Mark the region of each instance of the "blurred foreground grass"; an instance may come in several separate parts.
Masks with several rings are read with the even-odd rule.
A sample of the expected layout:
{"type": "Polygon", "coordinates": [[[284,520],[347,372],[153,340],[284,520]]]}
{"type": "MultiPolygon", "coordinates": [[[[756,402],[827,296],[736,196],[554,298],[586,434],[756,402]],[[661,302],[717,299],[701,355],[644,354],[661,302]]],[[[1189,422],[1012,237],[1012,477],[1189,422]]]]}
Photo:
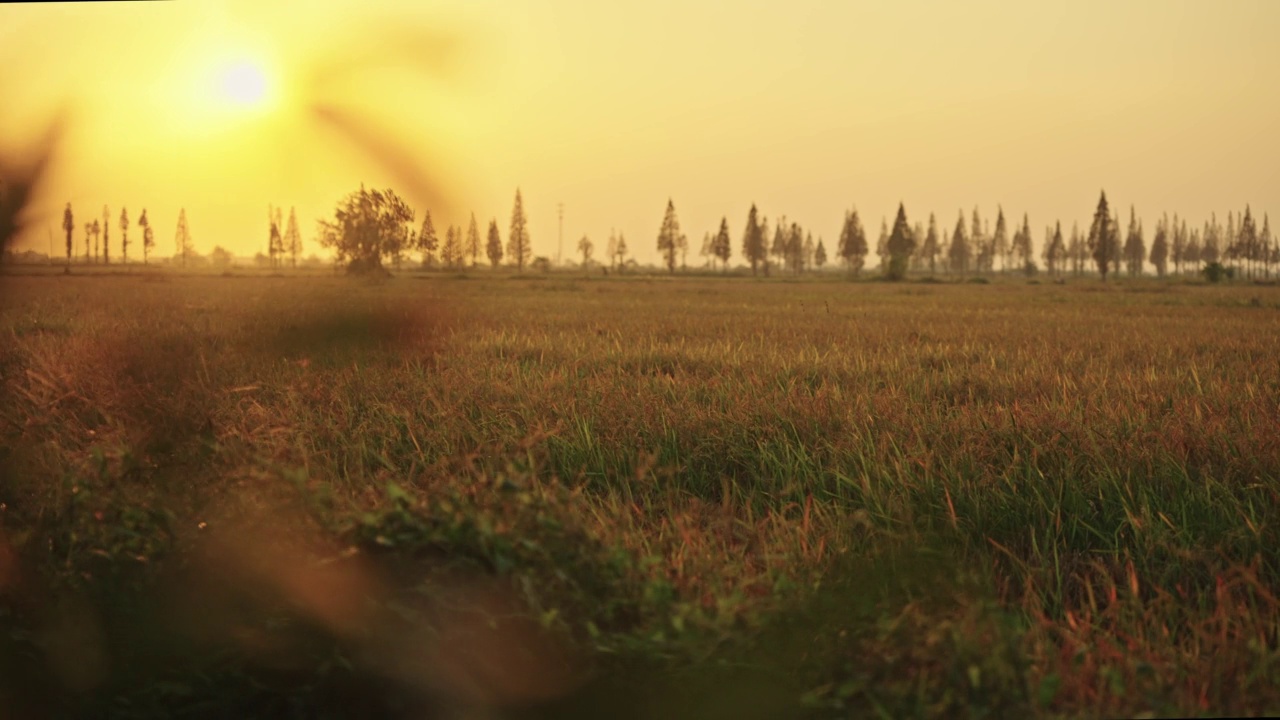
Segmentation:
{"type": "Polygon", "coordinates": [[[0,310],[3,444],[0,453],[0,709],[8,717],[779,717],[1096,716],[1254,714],[1280,709],[1277,595],[1280,591],[1280,292],[1275,288],[1158,284],[990,285],[487,277],[407,277],[369,284],[334,277],[8,277],[0,310]]]}

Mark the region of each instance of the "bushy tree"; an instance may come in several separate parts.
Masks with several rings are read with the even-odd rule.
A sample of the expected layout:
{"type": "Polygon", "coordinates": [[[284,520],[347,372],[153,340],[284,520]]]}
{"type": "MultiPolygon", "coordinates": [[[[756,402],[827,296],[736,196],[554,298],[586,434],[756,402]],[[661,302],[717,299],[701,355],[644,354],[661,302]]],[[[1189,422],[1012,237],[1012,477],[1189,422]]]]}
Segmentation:
{"type": "Polygon", "coordinates": [[[679,249],[681,233],[673,201],[669,199],[657,240],[657,248],[660,252],[670,273],[674,273],[679,249]]]}
{"type": "Polygon", "coordinates": [[[839,256],[856,276],[864,266],[866,256],[869,250],[865,232],[859,218],[856,207],[846,212],[837,251],[839,256]]]}
{"type": "Polygon", "coordinates": [[[518,271],[522,272],[532,256],[532,251],[523,204],[521,192],[517,189],[512,213],[510,229],[508,240],[507,255],[516,265],[518,271]]]}
{"type": "Polygon", "coordinates": [[[1118,239],[1118,230],[1112,218],[1104,191],[1101,195],[1088,236],[1088,246],[1104,282],[1107,276],[1113,256],[1117,251],[1118,239]]]}
{"type": "Polygon", "coordinates": [[[503,256],[503,249],[496,219],[492,219],[488,228],[486,250],[487,256],[493,269],[496,269],[501,263],[503,256]]]}
{"type": "Polygon", "coordinates": [[[346,265],[348,272],[365,272],[378,271],[383,268],[383,261],[408,234],[407,228],[414,220],[414,213],[407,203],[392,190],[367,189],[362,185],[339,202],[335,209],[333,221],[319,220],[319,242],[322,247],[331,248],[335,251],[335,262],[346,265]]]}

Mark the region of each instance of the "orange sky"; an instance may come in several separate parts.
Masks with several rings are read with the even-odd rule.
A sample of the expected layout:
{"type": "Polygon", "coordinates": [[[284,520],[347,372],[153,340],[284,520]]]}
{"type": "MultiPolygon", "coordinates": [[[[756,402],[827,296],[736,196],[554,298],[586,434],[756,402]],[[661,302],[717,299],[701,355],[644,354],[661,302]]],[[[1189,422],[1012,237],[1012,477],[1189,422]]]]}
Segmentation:
{"type": "MultiPolygon", "coordinates": [[[[306,81],[324,67],[366,57],[327,87],[325,98],[357,110],[446,190],[454,206],[436,203],[437,226],[474,210],[482,223],[496,216],[505,240],[515,187],[523,188],[535,254],[556,255],[557,203],[565,203],[565,255],[586,232],[601,250],[613,226],[624,232],[640,261],[656,260],[655,241],[667,198],[672,197],[695,252],[703,234],[728,215],[737,259],[747,208],[754,201],[771,220],[783,213],[834,244],[845,209],[855,203],[872,235],[902,199],[913,222],[934,211],[948,229],[959,211],[1029,213],[1037,247],[1052,220],[1087,223],[1101,187],[1125,212],[1133,203],[1150,228],[1160,212],[1179,212],[1198,224],[1212,211],[1280,212],[1280,96],[1273,91],[1280,69],[1280,2],[1154,0],[1046,2],[660,0],[608,3],[579,0],[457,0],[453,2],[265,3],[182,0],[173,3],[0,4],[1,89],[0,146],[9,149],[31,135],[60,99],[72,102],[74,122],[44,209],[56,237],[62,203],[73,201],[78,220],[147,207],[161,252],[171,252],[178,209],[186,207],[196,247],[204,253],[217,243],[243,255],[266,248],[266,205],[297,206],[307,250],[313,248],[314,222],[360,182],[387,185],[396,177],[347,139],[318,124],[305,110],[318,94],[306,81]],[[259,67],[270,84],[263,105],[235,105],[218,84],[223,70],[239,62],[259,67]],[[426,53],[430,67],[416,66],[387,49],[403,41],[426,53]],[[447,64],[430,53],[439,34],[459,41],[447,64]]],[[[48,233],[39,225],[21,244],[45,249],[48,233]]]]}

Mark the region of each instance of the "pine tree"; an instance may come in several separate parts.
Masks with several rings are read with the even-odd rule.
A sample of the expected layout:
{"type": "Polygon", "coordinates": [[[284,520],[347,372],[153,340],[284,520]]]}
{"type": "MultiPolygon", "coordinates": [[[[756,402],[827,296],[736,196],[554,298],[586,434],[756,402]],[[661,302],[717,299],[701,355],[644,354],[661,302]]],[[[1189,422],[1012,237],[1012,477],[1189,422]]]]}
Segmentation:
{"type": "MultiPolygon", "coordinates": [[[[284,244],[278,210],[269,204],[268,210],[269,232],[269,245],[268,252],[274,269],[283,264],[284,244]]],[[[179,247],[179,255],[183,251],[179,247]]]]}
{"type": "Polygon", "coordinates": [[[727,267],[731,251],[731,240],[727,217],[722,216],[722,221],[718,231],[712,242],[712,247],[713,255],[721,261],[723,271],[727,272],[727,267]]]}
{"type": "Polygon", "coordinates": [[[988,238],[985,234],[979,212],[979,208],[975,206],[972,215],[972,224],[968,242],[970,254],[975,263],[975,268],[979,273],[988,272],[993,269],[993,262],[994,258],[988,238]]]}
{"type": "Polygon", "coordinates": [[[122,237],[121,239],[122,255],[123,262],[127,264],[128,260],[128,245],[129,247],[128,235],[129,221],[127,213],[127,208],[122,207],[119,223],[122,237]]]}
{"type": "Polygon", "coordinates": [[[1249,206],[1247,206],[1240,221],[1236,242],[1239,249],[1239,254],[1246,262],[1246,273],[1249,278],[1253,278],[1253,262],[1257,257],[1257,229],[1249,206]]]}
{"type": "Polygon", "coordinates": [[[865,259],[869,250],[865,232],[859,218],[856,207],[846,213],[837,251],[839,256],[853,273],[856,277],[865,264],[865,259]]]}
{"type": "Polygon", "coordinates": [[[1085,266],[1085,260],[1087,256],[1087,246],[1080,232],[1078,223],[1073,223],[1072,232],[1068,248],[1068,255],[1071,261],[1073,274],[1078,277],[1083,274],[1085,266]]]}
{"type": "MultiPolygon", "coordinates": [[[[785,262],[787,251],[787,229],[788,225],[785,214],[779,218],[775,225],[773,239],[769,249],[770,264],[781,265],[785,262]]],[[[766,267],[766,276],[769,270],[766,267]]]]}
{"type": "Polygon", "coordinates": [[[71,203],[68,202],[64,210],[62,227],[66,235],[66,248],[67,270],[69,273],[73,247],[73,233],[76,226],[74,220],[71,203]]]}
{"type": "Polygon", "coordinates": [[[876,245],[876,253],[879,260],[879,268],[881,273],[887,273],[889,268],[890,254],[888,246],[889,230],[888,224],[886,219],[882,217],[882,224],[876,245]]]}
{"type": "Polygon", "coordinates": [[[616,230],[611,227],[611,232],[607,242],[606,253],[609,263],[611,267],[616,267],[617,245],[617,237],[616,230]]]}
{"type": "Polygon", "coordinates": [[[443,265],[451,269],[457,269],[462,264],[463,256],[462,229],[455,226],[450,225],[447,230],[444,244],[441,250],[441,257],[443,265]]]}
{"type": "Polygon", "coordinates": [[[87,264],[96,259],[96,251],[91,255],[92,245],[92,223],[86,222],[84,225],[84,231],[85,263],[87,264]]]}
{"type": "Polygon", "coordinates": [[[1046,241],[1046,246],[1043,251],[1046,264],[1051,276],[1060,273],[1066,257],[1066,249],[1061,229],[1060,222],[1056,222],[1051,234],[1047,234],[1046,241]]]}
{"type": "Polygon", "coordinates": [[[486,249],[487,255],[493,269],[497,269],[500,264],[503,257],[503,249],[496,219],[491,219],[488,229],[488,233],[486,249]]]}
{"type": "Polygon", "coordinates": [[[138,219],[138,226],[143,229],[143,240],[144,266],[148,264],[150,251],[154,248],[154,234],[147,216],[145,207],[138,219]]]}
{"type": "Polygon", "coordinates": [[[813,266],[814,260],[814,255],[816,250],[812,234],[811,232],[807,232],[802,248],[801,257],[801,265],[803,269],[807,269],[813,266]]]}
{"type": "Polygon", "coordinates": [[[1200,258],[1203,263],[1208,264],[1219,262],[1221,258],[1221,228],[1216,219],[1216,213],[1212,218],[1212,223],[1206,227],[1202,240],[1200,258]]]}
{"type": "Polygon", "coordinates": [[[1276,249],[1275,242],[1269,226],[1269,216],[1264,213],[1264,221],[1260,232],[1258,241],[1263,265],[1263,273],[1265,277],[1270,278],[1271,266],[1276,249]]]}
{"type": "Polygon", "coordinates": [[[94,254],[94,263],[99,262],[101,258],[101,247],[99,241],[101,227],[98,220],[96,219],[89,225],[89,231],[93,238],[94,254]]]}
{"type": "Polygon", "coordinates": [[[628,249],[624,234],[620,232],[618,238],[617,251],[618,265],[619,271],[623,270],[625,266],[628,249]]]}
{"type": "Polygon", "coordinates": [[[814,254],[814,263],[816,268],[820,270],[824,267],[827,261],[827,253],[822,238],[820,237],[817,243],[814,254]]]}
{"type": "Polygon", "coordinates": [[[1162,278],[1166,276],[1169,252],[1167,217],[1158,223],[1150,251],[1149,260],[1156,269],[1158,277],[1162,278]]]}
{"type": "Polygon", "coordinates": [[[104,264],[109,264],[110,260],[109,243],[109,228],[111,224],[109,208],[104,204],[103,211],[103,215],[101,227],[102,234],[103,252],[104,264]]]}
{"type": "Polygon", "coordinates": [[[1003,213],[1002,206],[998,206],[998,215],[994,234],[991,239],[993,256],[1001,258],[1002,272],[1007,272],[1012,261],[1013,249],[1007,234],[1006,222],[1003,213]]]}
{"type": "Polygon", "coordinates": [[[302,251],[302,243],[300,233],[297,222],[295,208],[291,207],[290,213],[283,239],[283,245],[291,260],[291,266],[296,269],[298,259],[302,251]]]}
{"type": "MultiPolygon", "coordinates": [[[[1024,213],[1023,223],[1013,243],[1013,251],[1015,268],[1025,269],[1030,263],[1034,255],[1032,235],[1027,214],[1024,213]]],[[[1058,260],[1060,266],[1065,265],[1066,250],[1064,246],[1058,260]]]]}
{"type": "Polygon", "coordinates": [[[1088,246],[1097,265],[1103,281],[1105,282],[1118,241],[1117,233],[1104,192],[1102,192],[1088,236],[1088,246]]]}
{"type": "Polygon", "coordinates": [[[186,268],[187,257],[193,249],[191,241],[189,229],[185,214],[185,208],[181,208],[175,237],[178,253],[182,259],[183,267],[186,268]]]}
{"type": "Polygon", "coordinates": [[[890,279],[899,280],[905,277],[910,258],[915,250],[915,238],[906,217],[904,205],[900,202],[892,231],[886,242],[886,247],[890,258],[887,275],[890,279]]]}
{"type": "Polygon", "coordinates": [[[524,267],[529,261],[532,255],[532,251],[527,226],[527,219],[524,212],[521,191],[517,189],[512,215],[508,242],[507,255],[515,262],[518,272],[522,272],[524,267]]]}
{"type": "Polygon", "coordinates": [[[577,247],[583,258],[582,263],[582,267],[585,271],[589,267],[593,250],[593,245],[588,236],[584,235],[578,243],[577,247]]]}
{"type": "Polygon", "coordinates": [[[1125,263],[1130,276],[1135,277],[1141,275],[1146,253],[1145,243],[1141,226],[1136,217],[1136,212],[1131,205],[1131,218],[1124,248],[1125,263]]]}
{"type": "Polygon", "coordinates": [[[940,249],[935,215],[930,213],[928,229],[924,237],[921,249],[921,254],[924,266],[932,277],[936,272],[937,259],[940,249]]]}
{"type": "Polygon", "coordinates": [[[1188,235],[1187,250],[1186,248],[1187,258],[1186,262],[1191,265],[1192,270],[1197,269],[1200,264],[1203,250],[1201,246],[1199,230],[1191,230],[1188,235]]]}
{"type": "Polygon", "coordinates": [[[681,234],[673,200],[669,199],[657,240],[657,248],[662,255],[665,263],[670,273],[674,273],[678,254],[681,234]]]}
{"type": "Polygon", "coordinates": [[[416,249],[422,253],[422,267],[429,269],[435,266],[435,252],[438,247],[438,239],[430,211],[425,209],[423,223],[416,239],[416,249]]]}
{"type": "Polygon", "coordinates": [[[747,224],[744,230],[742,245],[742,255],[750,264],[753,276],[757,274],[759,265],[763,259],[763,249],[764,245],[763,232],[758,217],[757,205],[752,204],[748,214],[747,224]]]}
{"type": "Polygon", "coordinates": [[[963,209],[961,210],[951,240],[948,256],[951,270],[962,275],[968,270],[971,253],[968,240],[965,235],[965,221],[963,209]]]}
{"type": "Polygon", "coordinates": [[[465,253],[470,256],[472,268],[476,266],[481,249],[481,241],[477,222],[474,213],[472,211],[466,238],[466,242],[464,246],[465,253]]]}

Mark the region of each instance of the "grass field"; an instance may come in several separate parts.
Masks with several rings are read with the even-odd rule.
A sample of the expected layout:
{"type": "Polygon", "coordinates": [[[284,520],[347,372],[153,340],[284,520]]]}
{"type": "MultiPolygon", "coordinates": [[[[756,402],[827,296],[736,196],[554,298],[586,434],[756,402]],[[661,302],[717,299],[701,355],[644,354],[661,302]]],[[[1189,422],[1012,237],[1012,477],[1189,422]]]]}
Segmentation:
{"type": "Polygon", "coordinates": [[[155,716],[510,717],[1113,717],[1280,713],[1280,288],[1147,281],[959,284],[685,278],[490,277],[484,273],[363,281],[332,277],[8,276],[0,287],[3,484],[0,488],[0,709],[11,715],[155,716]]]}

